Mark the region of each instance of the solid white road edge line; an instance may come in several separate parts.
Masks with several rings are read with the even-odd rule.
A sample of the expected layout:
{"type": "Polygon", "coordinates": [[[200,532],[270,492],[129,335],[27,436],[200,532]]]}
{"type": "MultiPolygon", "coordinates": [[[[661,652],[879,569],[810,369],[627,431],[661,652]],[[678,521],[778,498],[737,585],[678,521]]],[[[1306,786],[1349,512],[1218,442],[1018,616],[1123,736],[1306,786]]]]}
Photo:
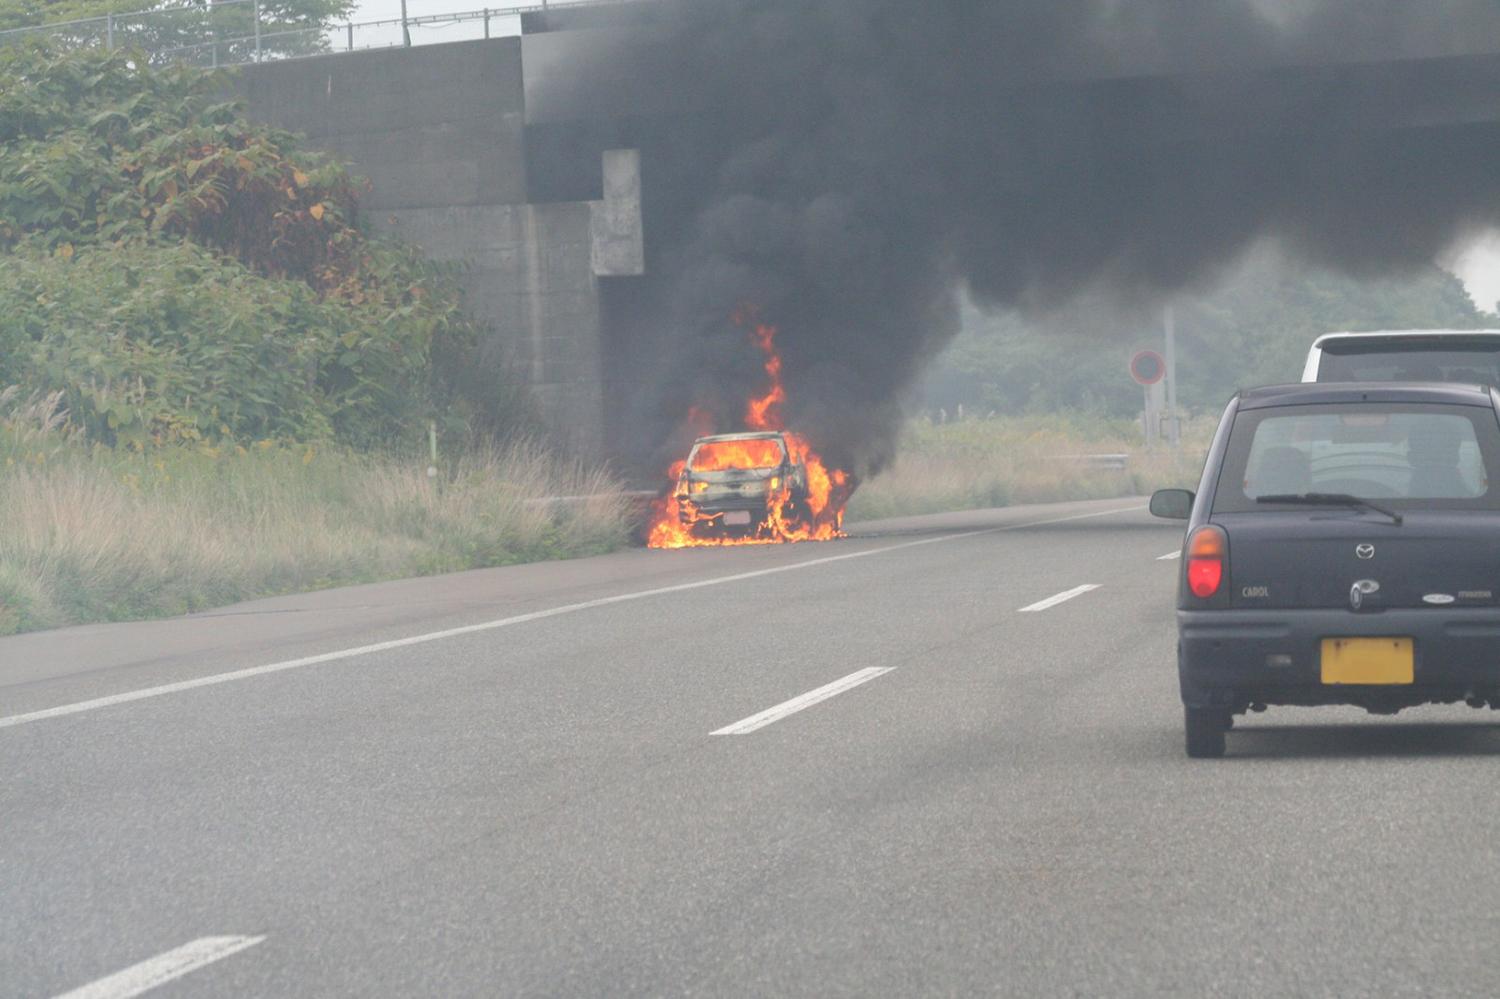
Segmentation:
{"type": "Polygon", "coordinates": [[[262,942],[265,936],[217,936],[201,938],[61,995],[56,999],[128,999],[142,994],[205,966],[262,942]]]}
{"type": "Polygon", "coordinates": [[[858,671],[833,682],[781,703],[733,724],[714,731],[710,735],[741,735],[748,734],[823,701],[854,688],[893,670],[895,667],[870,667],[858,671]]]}
{"type": "Polygon", "coordinates": [[[1043,611],[1088,592],[1098,589],[1101,584],[1083,584],[1021,608],[1017,611],[1022,613],[1043,611]]]}
{"type": "Polygon", "coordinates": [[[910,541],[874,549],[817,558],[781,566],[601,598],[490,621],[192,679],[0,718],[0,729],[77,714],[121,704],[269,674],[472,634],[620,603],[751,579],[914,547],[1027,528],[1139,511],[1147,508],[1136,506],[982,529],[910,541]]]}
{"type": "Polygon", "coordinates": [[[1181,555],[1181,549],[1172,551],[1160,556],[1158,556],[1156,560],[1170,560],[1179,559],[1181,555]]]}

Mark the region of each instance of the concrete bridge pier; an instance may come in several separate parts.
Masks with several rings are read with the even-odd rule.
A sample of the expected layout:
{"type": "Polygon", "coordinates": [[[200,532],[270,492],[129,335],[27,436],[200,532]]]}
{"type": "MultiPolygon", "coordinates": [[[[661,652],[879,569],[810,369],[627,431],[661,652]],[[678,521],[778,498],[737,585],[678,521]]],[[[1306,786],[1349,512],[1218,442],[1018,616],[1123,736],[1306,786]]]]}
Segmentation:
{"type": "Polygon", "coordinates": [[[379,214],[374,225],[422,248],[431,259],[460,263],[467,309],[492,329],[481,359],[501,378],[529,388],[556,439],[581,455],[598,458],[605,452],[605,349],[599,279],[644,274],[639,161],[636,150],[611,150],[603,157],[604,197],[597,201],[541,204],[503,204],[394,209],[379,214]]]}
{"type": "Polygon", "coordinates": [[[640,157],[631,148],[603,152],[598,199],[543,203],[530,202],[526,149],[526,102],[520,38],[319,57],[244,68],[238,84],[252,116],[307,135],[311,143],[346,160],[372,183],[363,203],[367,223],[422,249],[430,259],[458,263],[468,313],[489,328],[481,359],[497,380],[526,386],[556,440],[588,458],[605,456],[605,355],[600,282],[644,274],[640,157]]]}

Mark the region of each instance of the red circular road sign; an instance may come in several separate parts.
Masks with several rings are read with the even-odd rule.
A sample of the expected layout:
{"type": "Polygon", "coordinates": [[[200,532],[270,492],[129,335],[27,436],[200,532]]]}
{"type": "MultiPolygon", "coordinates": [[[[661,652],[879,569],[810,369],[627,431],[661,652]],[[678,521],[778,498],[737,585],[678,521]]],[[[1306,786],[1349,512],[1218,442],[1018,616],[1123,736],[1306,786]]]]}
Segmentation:
{"type": "Polygon", "coordinates": [[[1143,386],[1149,386],[1162,380],[1166,372],[1166,363],[1162,355],[1152,350],[1140,350],[1132,356],[1129,363],[1129,370],[1132,378],[1143,386]]]}

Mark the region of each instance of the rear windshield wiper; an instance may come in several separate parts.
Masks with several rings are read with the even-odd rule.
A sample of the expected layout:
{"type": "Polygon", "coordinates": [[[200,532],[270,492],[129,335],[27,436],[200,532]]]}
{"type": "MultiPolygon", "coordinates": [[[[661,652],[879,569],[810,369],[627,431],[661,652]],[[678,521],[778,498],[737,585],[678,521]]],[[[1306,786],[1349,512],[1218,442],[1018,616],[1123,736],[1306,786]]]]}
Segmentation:
{"type": "Polygon", "coordinates": [[[1269,494],[1255,497],[1256,503],[1275,503],[1326,506],[1348,506],[1375,512],[1389,517],[1395,525],[1402,525],[1403,516],[1397,512],[1350,494],[1313,492],[1293,494],[1269,494]]]}

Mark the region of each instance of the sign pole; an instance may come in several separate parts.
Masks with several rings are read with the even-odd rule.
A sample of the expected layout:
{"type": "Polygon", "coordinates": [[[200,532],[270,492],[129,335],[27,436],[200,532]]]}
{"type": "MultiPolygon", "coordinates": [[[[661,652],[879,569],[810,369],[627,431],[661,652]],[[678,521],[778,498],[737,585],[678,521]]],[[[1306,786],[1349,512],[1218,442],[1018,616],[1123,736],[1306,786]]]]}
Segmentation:
{"type": "Polygon", "coordinates": [[[1180,427],[1177,404],[1175,358],[1175,315],[1173,306],[1169,304],[1164,308],[1164,343],[1167,422],[1169,441],[1173,448],[1180,447],[1180,427]]]}
{"type": "MultiPolygon", "coordinates": [[[[1147,387],[1147,392],[1150,399],[1150,407],[1152,414],[1152,425],[1151,444],[1156,445],[1161,444],[1164,436],[1163,428],[1165,409],[1164,403],[1165,395],[1164,384],[1159,381],[1147,387]]],[[[1167,431],[1168,440],[1170,440],[1170,431],[1167,431]]]]}

